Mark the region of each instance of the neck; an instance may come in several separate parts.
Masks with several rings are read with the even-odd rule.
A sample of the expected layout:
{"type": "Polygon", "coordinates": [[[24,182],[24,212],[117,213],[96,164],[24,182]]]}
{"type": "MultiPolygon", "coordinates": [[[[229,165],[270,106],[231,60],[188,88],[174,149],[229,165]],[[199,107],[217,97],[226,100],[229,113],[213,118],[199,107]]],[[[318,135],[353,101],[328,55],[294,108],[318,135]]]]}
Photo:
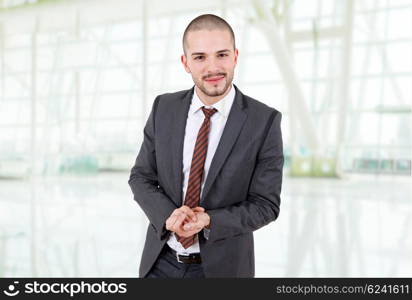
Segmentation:
{"type": "Polygon", "coordinates": [[[217,96],[209,96],[205,94],[196,86],[195,87],[195,91],[200,100],[205,104],[205,105],[210,106],[216,103],[222,99],[228,94],[231,89],[232,85],[230,85],[226,91],[221,95],[217,96]]]}

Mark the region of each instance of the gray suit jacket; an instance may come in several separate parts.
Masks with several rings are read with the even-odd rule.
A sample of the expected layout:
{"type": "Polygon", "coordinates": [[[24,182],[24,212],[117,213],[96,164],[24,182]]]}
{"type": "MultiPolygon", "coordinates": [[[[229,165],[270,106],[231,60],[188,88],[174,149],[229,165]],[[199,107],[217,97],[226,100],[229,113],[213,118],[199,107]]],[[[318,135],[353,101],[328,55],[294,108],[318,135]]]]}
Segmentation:
{"type": "MultiPolygon", "coordinates": [[[[200,204],[211,217],[211,226],[208,239],[199,233],[199,241],[203,268],[206,277],[254,277],[254,252],[253,231],[258,229],[276,219],[279,213],[281,185],[282,181],[283,153],[280,124],[281,120],[281,113],[270,107],[241,93],[235,85],[236,95],[207,176],[200,204]]],[[[144,140],[131,173],[129,183],[135,199],[150,221],[148,228],[139,273],[140,277],[144,277],[155,262],[170,233],[165,228],[165,222],[175,208],[182,206],[183,164],[183,148],[186,120],[194,89],[157,96],[144,129],[144,140]]]]}

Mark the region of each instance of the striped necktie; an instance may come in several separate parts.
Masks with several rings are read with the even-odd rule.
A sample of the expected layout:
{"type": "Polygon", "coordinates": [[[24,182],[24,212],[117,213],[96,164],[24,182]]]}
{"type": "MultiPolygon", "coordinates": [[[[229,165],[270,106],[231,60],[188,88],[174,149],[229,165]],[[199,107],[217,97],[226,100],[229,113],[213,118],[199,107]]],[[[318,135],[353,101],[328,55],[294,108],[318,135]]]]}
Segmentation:
{"type": "MultiPolygon", "coordinates": [[[[213,114],[217,112],[216,108],[208,109],[202,106],[202,110],[205,116],[205,118],[198,133],[193,154],[192,159],[189,178],[188,182],[188,186],[186,192],[184,204],[192,208],[199,206],[200,200],[201,187],[204,171],[204,165],[205,163],[208,145],[208,137],[210,129],[210,119],[213,114]]],[[[195,239],[195,235],[187,238],[181,237],[176,238],[182,245],[186,249],[194,244],[195,239]]]]}

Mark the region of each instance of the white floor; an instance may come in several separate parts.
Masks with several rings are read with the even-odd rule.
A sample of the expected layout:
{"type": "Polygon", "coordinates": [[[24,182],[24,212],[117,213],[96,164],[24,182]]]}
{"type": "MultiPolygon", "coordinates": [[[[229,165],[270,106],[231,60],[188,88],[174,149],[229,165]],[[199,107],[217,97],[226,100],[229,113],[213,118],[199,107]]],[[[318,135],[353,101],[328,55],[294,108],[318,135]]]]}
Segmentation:
{"type": "MultiPolygon", "coordinates": [[[[256,277],[412,277],[412,178],[403,176],[352,176],[344,180],[326,179],[309,179],[285,178],[282,195],[281,213],[277,221],[255,232],[256,277]]],[[[31,276],[58,277],[72,276],[93,277],[137,277],[139,260],[144,240],[144,232],[147,221],[135,202],[127,183],[129,173],[108,173],[94,176],[80,176],[37,179],[32,182],[19,180],[0,180],[0,277],[31,276]]]]}

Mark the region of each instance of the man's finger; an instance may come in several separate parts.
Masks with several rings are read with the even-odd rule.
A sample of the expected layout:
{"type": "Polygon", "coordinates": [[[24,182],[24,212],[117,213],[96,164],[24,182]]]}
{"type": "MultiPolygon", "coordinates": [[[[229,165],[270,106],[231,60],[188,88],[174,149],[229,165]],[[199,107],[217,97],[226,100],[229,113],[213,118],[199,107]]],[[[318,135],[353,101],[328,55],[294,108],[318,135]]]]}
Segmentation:
{"type": "Polygon", "coordinates": [[[188,223],[184,225],[183,228],[185,231],[189,231],[193,229],[194,229],[194,224],[192,223],[188,223]]]}
{"type": "Polygon", "coordinates": [[[200,230],[204,227],[198,222],[190,222],[188,223],[187,223],[183,225],[183,229],[186,231],[195,230],[200,230]]]}
{"type": "Polygon", "coordinates": [[[196,222],[197,220],[197,218],[195,214],[192,210],[192,209],[185,205],[184,205],[179,209],[187,215],[192,219],[192,221],[196,222]]]}
{"type": "Polygon", "coordinates": [[[206,210],[202,207],[198,207],[200,206],[193,208],[192,211],[195,212],[203,212],[206,210]]]}
{"type": "Polygon", "coordinates": [[[175,220],[176,217],[174,216],[169,217],[166,221],[166,229],[169,230],[170,230],[172,225],[174,224],[175,220]]]}
{"type": "Polygon", "coordinates": [[[174,215],[172,214],[166,221],[166,229],[171,230],[171,228],[176,221],[176,219],[180,214],[180,213],[178,214],[174,214],[174,215]]]}
{"type": "Polygon", "coordinates": [[[172,230],[173,225],[176,221],[176,218],[184,213],[179,210],[180,209],[175,209],[172,213],[170,217],[166,220],[166,229],[168,230],[172,230]]]}
{"type": "Polygon", "coordinates": [[[183,223],[184,224],[188,223],[193,222],[193,219],[188,216],[187,215],[183,223]]]}
{"type": "Polygon", "coordinates": [[[178,215],[175,220],[175,221],[171,227],[173,230],[174,231],[178,230],[181,226],[186,217],[187,216],[183,213],[179,215],[178,215]]]}
{"type": "Polygon", "coordinates": [[[181,214],[185,214],[185,212],[179,209],[177,209],[170,215],[173,216],[179,216],[181,214]]]}
{"type": "Polygon", "coordinates": [[[195,228],[190,230],[186,230],[182,229],[181,231],[181,235],[180,233],[179,236],[183,236],[187,237],[197,234],[200,230],[199,228],[195,228]]]}

